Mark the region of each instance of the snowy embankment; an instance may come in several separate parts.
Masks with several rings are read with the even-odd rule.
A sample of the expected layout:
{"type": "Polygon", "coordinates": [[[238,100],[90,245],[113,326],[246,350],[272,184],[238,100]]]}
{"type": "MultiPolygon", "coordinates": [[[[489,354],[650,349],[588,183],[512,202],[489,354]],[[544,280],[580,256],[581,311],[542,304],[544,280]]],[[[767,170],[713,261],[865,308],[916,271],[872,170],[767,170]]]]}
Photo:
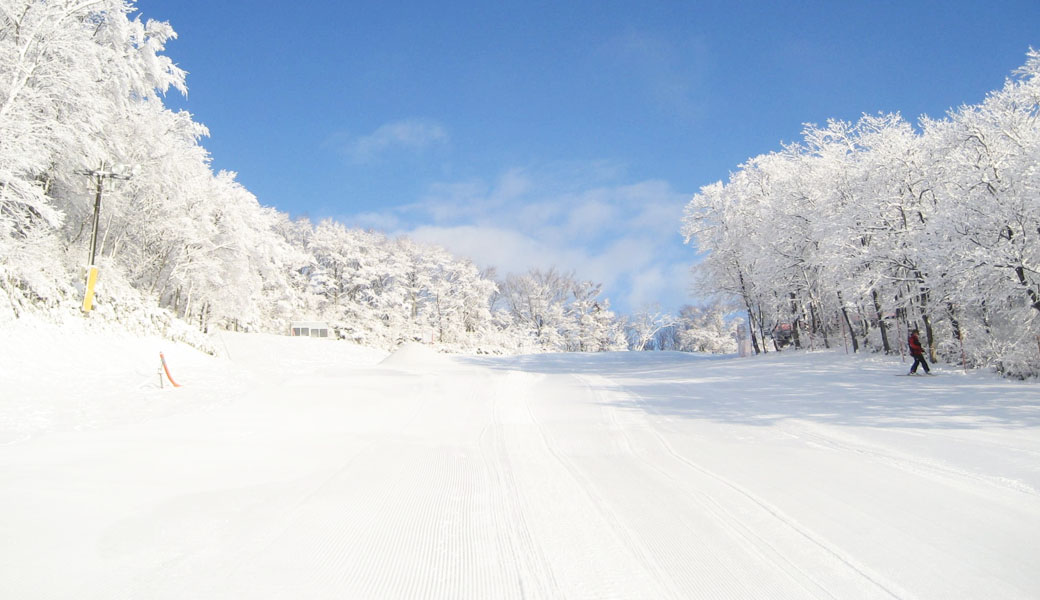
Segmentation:
{"type": "Polygon", "coordinates": [[[324,340],[221,334],[216,358],[170,342],[17,323],[4,326],[0,370],[0,598],[1040,598],[1036,551],[1040,538],[1040,386],[940,368],[937,377],[895,377],[908,367],[896,358],[794,353],[752,359],[708,358],[665,352],[492,357],[444,357],[418,345],[391,354],[324,340]],[[160,350],[181,388],[158,387],[160,350]]]}

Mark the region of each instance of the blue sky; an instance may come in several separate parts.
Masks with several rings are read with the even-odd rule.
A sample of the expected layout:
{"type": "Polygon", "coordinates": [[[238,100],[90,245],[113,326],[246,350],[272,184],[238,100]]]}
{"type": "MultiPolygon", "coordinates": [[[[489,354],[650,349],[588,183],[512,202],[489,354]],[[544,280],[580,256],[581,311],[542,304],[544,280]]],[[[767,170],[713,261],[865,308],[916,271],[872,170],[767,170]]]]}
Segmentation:
{"type": "Polygon", "coordinates": [[[653,303],[668,311],[695,300],[688,292],[688,269],[697,255],[678,235],[683,206],[701,186],[723,179],[743,161],[798,139],[803,123],[858,118],[862,113],[899,112],[912,121],[922,114],[938,117],[959,104],[978,102],[1023,63],[1029,46],[1040,47],[1040,2],[995,0],[931,2],[640,2],[589,1],[527,2],[306,2],[177,0],[137,2],[142,17],[169,21],[180,37],[168,44],[166,54],[188,72],[188,98],[168,96],[169,107],[186,109],[212,131],[205,143],[216,169],[232,170],[263,204],[316,221],[331,217],[343,223],[435,242],[503,273],[551,266],[603,284],[615,308],[625,313],[653,303]]]}

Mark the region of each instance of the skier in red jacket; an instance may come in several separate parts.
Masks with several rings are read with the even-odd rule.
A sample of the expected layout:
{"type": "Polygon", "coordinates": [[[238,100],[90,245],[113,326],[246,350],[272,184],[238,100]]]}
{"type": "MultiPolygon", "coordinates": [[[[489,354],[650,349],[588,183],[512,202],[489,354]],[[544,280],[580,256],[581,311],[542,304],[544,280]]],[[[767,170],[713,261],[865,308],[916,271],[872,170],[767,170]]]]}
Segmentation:
{"type": "Polygon", "coordinates": [[[908,339],[908,344],[911,356],[914,358],[914,362],[910,369],[909,374],[915,374],[919,365],[923,366],[925,373],[930,373],[930,368],[924,358],[924,351],[919,339],[919,330],[915,328],[910,333],[908,339]]]}

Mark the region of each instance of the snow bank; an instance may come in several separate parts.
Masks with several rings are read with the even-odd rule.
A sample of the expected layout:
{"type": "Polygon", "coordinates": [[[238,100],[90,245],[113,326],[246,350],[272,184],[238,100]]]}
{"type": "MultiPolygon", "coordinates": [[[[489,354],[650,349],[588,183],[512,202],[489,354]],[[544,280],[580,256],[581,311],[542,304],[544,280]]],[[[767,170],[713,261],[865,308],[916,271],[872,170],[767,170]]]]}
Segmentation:
{"type": "Polygon", "coordinates": [[[1040,535],[1040,386],[937,366],[938,376],[904,377],[908,364],[895,357],[793,352],[743,359],[646,352],[476,357],[438,354],[425,345],[407,344],[392,354],[335,341],[260,334],[222,334],[213,340],[221,355],[213,356],[164,340],[99,329],[82,319],[62,327],[24,321],[0,328],[0,437],[0,536],[15,543],[0,544],[0,598],[78,598],[86,588],[105,598],[541,598],[1039,598],[1040,578],[1032,552],[1040,535]],[[161,349],[182,388],[159,389],[156,368],[161,349]]]}
{"type": "Polygon", "coordinates": [[[321,374],[330,375],[342,374],[352,369],[373,367],[388,355],[386,351],[337,340],[269,334],[221,332],[215,335],[217,352],[227,356],[233,362],[247,367],[255,373],[260,373],[266,376],[305,375],[321,374]]]}
{"type": "Polygon", "coordinates": [[[380,362],[380,366],[396,369],[415,371],[434,371],[452,367],[456,365],[450,357],[438,353],[428,346],[414,342],[409,342],[404,344],[380,362]]]}
{"type": "Polygon", "coordinates": [[[117,324],[70,318],[60,325],[27,316],[3,325],[0,346],[0,445],[58,431],[102,429],[121,424],[135,423],[220,402],[238,393],[244,382],[225,360],[215,358],[191,346],[152,335],[132,335],[117,324]],[[184,386],[175,393],[169,381],[163,381],[160,374],[160,351],[164,354],[173,379],[184,386]]]}

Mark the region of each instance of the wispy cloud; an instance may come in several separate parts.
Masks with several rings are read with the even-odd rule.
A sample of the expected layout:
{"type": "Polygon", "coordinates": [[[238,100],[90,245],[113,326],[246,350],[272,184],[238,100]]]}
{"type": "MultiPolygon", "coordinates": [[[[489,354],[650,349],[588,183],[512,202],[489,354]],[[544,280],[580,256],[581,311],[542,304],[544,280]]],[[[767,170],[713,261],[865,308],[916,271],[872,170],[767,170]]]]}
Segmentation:
{"type": "Polygon", "coordinates": [[[640,84],[652,100],[663,108],[684,119],[691,120],[703,115],[703,101],[698,95],[699,91],[705,88],[704,82],[710,55],[707,44],[702,38],[688,37],[681,43],[644,31],[630,31],[611,40],[604,51],[616,68],[625,71],[628,78],[640,84]]]}
{"type": "Polygon", "coordinates": [[[444,126],[433,120],[413,118],[393,122],[382,125],[370,134],[347,139],[345,150],[353,162],[366,163],[376,160],[390,152],[401,150],[416,152],[447,143],[449,139],[448,131],[444,126]]]}
{"type": "Polygon", "coordinates": [[[674,191],[667,182],[656,180],[628,183],[623,182],[624,174],[620,168],[599,162],[573,163],[507,169],[493,182],[476,179],[460,182],[434,184],[420,201],[403,208],[409,212],[422,214],[425,221],[441,225],[468,222],[480,224],[508,222],[511,228],[523,231],[539,231],[548,238],[550,234],[567,239],[600,238],[607,234],[627,231],[634,227],[659,232],[675,230],[687,197],[674,191]]]}
{"type": "Polygon", "coordinates": [[[442,246],[459,255],[468,257],[481,267],[496,267],[501,275],[551,267],[574,272],[577,277],[602,283],[615,306],[627,310],[638,308],[637,304],[656,302],[673,309],[687,300],[688,266],[694,254],[683,246],[678,231],[682,209],[689,198],[661,180],[625,182],[622,169],[602,163],[571,163],[505,170],[495,181],[474,180],[435,184],[421,202],[392,209],[385,216],[368,215],[368,222],[398,222],[397,233],[442,246]]]}
{"type": "Polygon", "coordinates": [[[416,240],[443,246],[458,255],[468,257],[482,267],[495,267],[499,274],[522,273],[534,267],[546,269],[553,266],[567,270],[575,269],[574,265],[583,263],[587,258],[580,249],[555,247],[533,236],[506,227],[467,224],[452,226],[423,225],[408,231],[408,235],[416,240]]]}

